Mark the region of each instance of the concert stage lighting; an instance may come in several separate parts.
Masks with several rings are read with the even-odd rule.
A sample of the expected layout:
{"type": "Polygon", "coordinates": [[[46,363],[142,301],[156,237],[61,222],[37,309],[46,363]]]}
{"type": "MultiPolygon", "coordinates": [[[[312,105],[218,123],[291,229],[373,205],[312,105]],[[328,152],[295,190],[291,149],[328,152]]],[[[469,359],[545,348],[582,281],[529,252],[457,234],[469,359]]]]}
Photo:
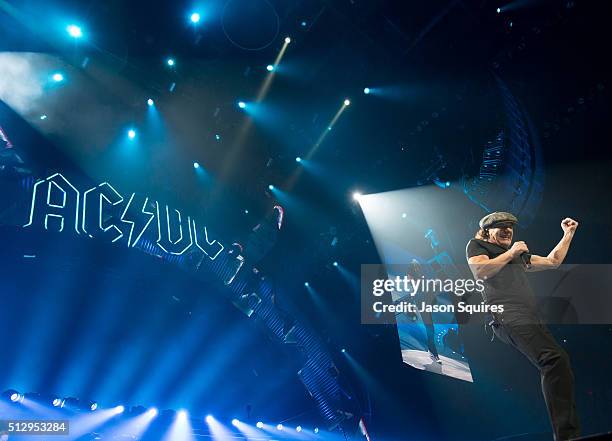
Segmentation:
{"type": "Polygon", "coordinates": [[[54,398],[52,402],[52,405],[55,407],[62,407],[63,403],[63,400],[59,398],[54,398]]]}
{"type": "Polygon", "coordinates": [[[89,404],[89,408],[92,412],[93,411],[97,410],[98,406],[98,403],[94,402],[92,402],[89,404]]]}
{"type": "Polygon", "coordinates": [[[344,348],[342,348],[341,351],[343,354],[346,353],[346,349],[344,348]]]}
{"type": "Polygon", "coordinates": [[[345,107],[346,106],[349,106],[351,103],[349,99],[345,99],[343,103],[345,107]]]}
{"type": "Polygon", "coordinates": [[[402,213],[401,217],[404,218],[408,217],[407,216],[407,213],[402,213]]]}
{"type": "Polygon", "coordinates": [[[302,431],[302,427],[301,426],[297,426],[296,428],[296,432],[298,432],[298,433],[302,431]]]}
{"type": "Polygon", "coordinates": [[[264,426],[263,422],[260,421],[256,423],[256,427],[260,429],[262,429],[264,426]]]}
{"type": "Polygon", "coordinates": [[[333,264],[334,267],[338,267],[338,265],[339,265],[337,261],[334,261],[333,264]]]}
{"type": "Polygon", "coordinates": [[[154,105],[154,103],[153,99],[149,98],[147,101],[147,105],[150,107],[154,105]]]}
{"type": "Polygon", "coordinates": [[[11,403],[12,402],[19,402],[23,401],[24,397],[25,396],[17,392],[13,392],[10,396],[11,403]]]}
{"type": "Polygon", "coordinates": [[[316,426],[313,431],[315,434],[318,434],[319,430],[318,426],[317,428],[316,426]]]}
{"type": "Polygon", "coordinates": [[[307,26],[307,22],[306,21],[302,21],[301,24],[302,27],[306,27],[307,26]]]}
{"type": "Polygon", "coordinates": [[[302,161],[301,157],[296,157],[296,162],[300,163],[302,161]]]}
{"type": "Polygon", "coordinates": [[[66,30],[71,37],[76,39],[77,38],[81,38],[83,34],[82,35],[82,31],[80,27],[74,24],[71,24],[67,26],[66,30]]]}
{"type": "Polygon", "coordinates": [[[218,134],[216,134],[215,137],[216,140],[219,141],[221,140],[221,136],[218,134]]]}
{"type": "Polygon", "coordinates": [[[42,114],[41,116],[40,114],[40,120],[44,120],[47,119],[47,115],[46,114],[42,114]]]}
{"type": "Polygon", "coordinates": [[[365,87],[363,90],[364,94],[368,94],[370,93],[370,89],[369,87],[365,87]]]}
{"type": "Polygon", "coordinates": [[[236,418],[232,419],[231,424],[232,422],[232,425],[236,426],[241,422],[237,419],[236,418]]]}
{"type": "Polygon", "coordinates": [[[309,282],[304,282],[304,286],[307,287],[309,287],[309,285],[310,287],[309,282]]]}
{"type": "Polygon", "coordinates": [[[193,165],[194,168],[197,169],[201,166],[199,164],[198,162],[194,162],[193,165]]]}
{"type": "Polygon", "coordinates": [[[290,37],[286,37],[284,41],[285,43],[289,44],[291,42],[291,38],[290,37]]]}
{"type": "Polygon", "coordinates": [[[362,199],[362,194],[358,192],[354,192],[353,195],[353,199],[356,201],[360,201],[361,197],[362,199]]]}
{"type": "Polygon", "coordinates": [[[266,69],[270,72],[274,71],[274,66],[270,64],[268,65],[267,65],[266,69]]]}
{"type": "Polygon", "coordinates": [[[64,78],[63,74],[59,73],[54,73],[52,76],[53,81],[57,82],[61,82],[65,79],[64,78]]]}
{"type": "Polygon", "coordinates": [[[242,109],[245,109],[246,107],[246,103],[243,101],[239,101],[238,103],[238,107],[242,109]]]}
{"type": "Polygon", "coordinates": [[[281,431],[282,429],[283,431],[283,426],[284,428],[283,424],[280,424],[280,423],[276,426],[277,430],[281,431]]]}
{"type": "Polygon", "coordinates": [[[136,131],[133,129],[129,129],[127,134],[128,138],[133,140],[136,136],[136,131]]]}
{"type": "Polygon", "coordinates": [[[497,11],[498,14],[501,13],[501,8],[498,7],[496,11],[497,11]]]}
{"type": "Polygon", "coordinates": [[[276,188],[271,184],[268,186],[268,188],[271,192],[272,191],[276,188]]]}
{"type": "Polygon", "coordinates": [[[175,60],[172,58],[168,58],[166,61],[167,65],[172,67],[173,66],[175,65],[175,60]]]}
{"type": "Polygon", "coordinates": [[[209,424],[213,422],[214,420],[213,416],[211,415],[207,415],[205,419],[205,421],[209,424]]]}
{"type": "Polygon", "coordinates": [[[153,407],[149,409],[148,408],[147,412],[149,415],[153,417],[158,415],[159,412],[157,408],[153,407]]]}
{"type": "Polygon", "coordinates": [[[195,12],[190,15],[190,21],[195,24],[197,24],[199,21],[200,23],[201,18],[200,14],[197,12],[195,12]]]}
{"type": "Polygon", "coordinates": [[[113,409],[117,414],[123,413],[125,411],[125,407],[123,405],[119,405],[113,409]]]}

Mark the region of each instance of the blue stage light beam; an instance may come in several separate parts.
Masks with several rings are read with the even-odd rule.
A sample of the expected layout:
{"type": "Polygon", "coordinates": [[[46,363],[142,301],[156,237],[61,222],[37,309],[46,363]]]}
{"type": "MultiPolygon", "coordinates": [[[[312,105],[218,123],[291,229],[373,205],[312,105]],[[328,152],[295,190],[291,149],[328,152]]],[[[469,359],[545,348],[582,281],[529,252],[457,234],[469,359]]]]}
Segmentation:
{"type": "Polygon", "coordinates": [[[367,95],[368,94],[370,94],[371,90],[369,87],[365,87],[363,90],[363,93],[367,95]]]}
{"type": "Polygon", "coordinates": [[[124,410],[123,405],[108,409],[100,409],[95,412],[80,414],[70,420],[70,439],[76,439],[92,431],[118,415],[120,415],[124,410]]]}
{"type": "Polygon", "coordinates": [[[162,440],[163,441],[194,441],[195,439],[193,432],[192,426],[187,412],[185,410],[177,412],[173,422],[162,440]]]}
{"type": "Polygon", "coordinates": [[[154,106],[154,100],[150,98],[148,99],[147,100],[147,105],[150,107],[154,106]]]}
{"type": "Polygon", "coordinates": [[[345,98],[341,106],[323,131],[319,137],[306,156],[306,160],[310,160],[316,152],[327,136],[330,131],[332,130],[342,114],[343,114],[346,108],[350,106],[351,102],[349,98],[345,98]]]}
{"type": "Polygon", "coordinates": [[[63,74],[59,72],[55,72],[57,73],[52,74],[52,80],[57,83],[62,82],[66,79],[65,78],[63,74]]]}
{"type": "Polygon", "coordinates": [[[246,102],[242,101],[238,101],[238,103],[237,104],[240,109],[246,109],[247,105],[246,106],[246,102]]]}
{"type": "Polygon", "coordinates": [[[127,134],[128,138],[131,140],[135,139],[137,134],[135,129],[128,129],[127,134]]]}
{"type": "Polygon", "coordinates": [[[66,27],[66,30],[70,37],[75,38],[73,39],[78,39],[83,37],[83,33],[81,27],[75,24],[71,24],[66,27]]]}
{"type": "Polygon", "coordinates": [[[228,440],[233,438],[233,434],[222,424],[210,415],[206,419],[206,423],[207,423],[211,433],[213,439],[217,441],[228,440]]]}
{"type": "Polygon", "coordinates": [[[171,67],[175,66],[176,63],[174,58],[167,58],[166,63],[167,65],[171,67]]]}
{"type": "Polygon", "coordinates": [[[261,439],[262,435],[261,431],[256,429],[261,429],[265,428],[262,422],[257,423],[256,428],[238,420],[236,420],[236,423],[232,422],[233,424],[247,439],[252,440],[261,439]]]}
{"type": "Polygon", "coordinates": [[[126,435],[132,439],[139,440],[148,428],[158,414],[157,408],[151,408],[146,411],[132,418],[130,418],[113,427],[109,430],[104,432],[104,438],[114,439],[120,437],[125,437],[126,435]]]}
{"type": "Polygon", "coordinates": [[[201,14],[198,12],[192,12],[190,15],[190,22],[195,25],[196,24],[198,24],[201,20],[201,14]]]}

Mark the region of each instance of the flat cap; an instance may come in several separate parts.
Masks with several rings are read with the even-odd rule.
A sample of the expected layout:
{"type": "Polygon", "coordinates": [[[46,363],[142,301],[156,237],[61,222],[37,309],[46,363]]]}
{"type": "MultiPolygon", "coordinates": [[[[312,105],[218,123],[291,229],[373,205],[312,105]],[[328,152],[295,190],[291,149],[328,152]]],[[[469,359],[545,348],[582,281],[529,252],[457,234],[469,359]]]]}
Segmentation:
{"type": "Polygon", "coordinates": [[[493,212],[483,217],[479,222],[480,228],[486,229],[491,227],[495,224],[500,223],[509,223],[514,224],[518,223],[518,219],[512,214],[507,212],[493,212]]]}

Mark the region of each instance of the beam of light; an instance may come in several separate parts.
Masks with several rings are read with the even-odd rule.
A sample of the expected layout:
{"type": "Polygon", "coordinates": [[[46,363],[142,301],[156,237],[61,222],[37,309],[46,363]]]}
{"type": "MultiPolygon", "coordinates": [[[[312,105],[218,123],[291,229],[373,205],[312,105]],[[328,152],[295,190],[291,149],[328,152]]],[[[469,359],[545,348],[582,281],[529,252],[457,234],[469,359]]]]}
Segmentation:
{"type": "Polygon", "coordinates": [[[325,139],[330,131],[332,130],[340,117],[344,112],[346,108],[350,105],[350,99],[345,99],[341,106],[326,127],[319,137],[316,142],[306,156],[307,160],[311,159],[325,139]]]}
{"type": "Polygon", "coordinates": [[[259,440],[268,439],[268,437],[264,435],[261,431],[256,429],[263,429],[265,425],[261,422],[257,422],[256,428],[238,420],[234,426],[249,440],[259,440]]]}
{"type": "Polygon", "coordinates": [[[370,94],[370,90],[371,91],[369,87],[365,87],[363,90],[363,93],[367,95],[368,94],[370,94]]]}
{"type": "Polygon", "coordinates": [[[196,24],[200,22],[201,18],[201,17],[200,13],[196,12],[194,12],[190,15],[190,19],[191,23],[196,24]]]}
{"type": "Polygon", "coordinates": [[[298,156],[295,160],[296,160],[296,162],[300,163],[302,162],[302,158],[298,156]]]}
{"type": "Polygon", "coordinates": [[[154,106],[154,100],[150,98],[148,99],[147,100],[147,105],[150,107],[154,106]]]}
{"type": "Polygon", "coordinates": [[[175,60],[173,58],[169,58],[166,60],[166,64],[171,67],[173,67],[175,64],[175,60]]]}
{"type": "Polygon", "coordinates": [[[87,433],[91,432],[96,428],[102,425],[114,417],[121,414],[124,410],[123,405],[108,409],[100,409],[95,412],[80,414],[70,420],[70,439],[76,439],[87,433]]]}
{"type": "Polygon", "coordinates": [[[187,412],[183,410],[178,412],[177,413],[173,422],[165,435],[162,439],[162,441],[194,441],[195,439],[193,434],[193,430],[187,412]]]}
{"type": "Polygon", "coordinates": [[[71,24],[66,27],[66,30],[70,36],[71,37],[77,39],[82,37],[83,35],[81,27],[75,24],[71,24]]]}
{"type": "Polygon", "coordinates": [[[270,64],[266,66],[266,70],[270,72],[274,71],[274,65],[270,64]]]}
{"type": "Polygon", "coordinates": [[[238,103],[237,104],[240,109],[245,109],[247,107],[245,102],[243,101],[238,101],[238,103]]]}
{"type": "Polygon", "coordinates": [[[209,415],[206,419],[206,423],[207,423],[211,433],[213,439],[219,441],[226,440],[234,438],[232,432],[228,430],[225,426],[215,419],[213,416],[209,415]]]}
{"type": "Polygon", "coordinates": [[[360,202],[363,196],[362,193],[358,192],[354,192],[352,195],[353,200],[360,202]]]}
{"type": "Polygon", "coordinates": [[[136,131],[133,129],[129,129],[127,133],[128,138],[132,140],[135,139],[136,135],[136,131]]]}
{"type": "Polygon", "coordinates": [[[198,162],[194,162],[193,165],[194,169],[196,169],[200,168],[200,164],[198,162]]]}
{"type": "Polygon", "coordinates": [[[57,83],[64,81],[64,75],[61,73],[57,72],[52,75],[53,82],[59,82],[57,83]]]}
{"type": "Polygon", "coordinates": [[[113,427],[109,430],[104,432],[104,438],[113,439],[128,436],[130,439],[139,440],[146,431],[152,422],[158,414],[157,408],[151,408],[146,411],[132,418],[130,418],[113,427]]]}

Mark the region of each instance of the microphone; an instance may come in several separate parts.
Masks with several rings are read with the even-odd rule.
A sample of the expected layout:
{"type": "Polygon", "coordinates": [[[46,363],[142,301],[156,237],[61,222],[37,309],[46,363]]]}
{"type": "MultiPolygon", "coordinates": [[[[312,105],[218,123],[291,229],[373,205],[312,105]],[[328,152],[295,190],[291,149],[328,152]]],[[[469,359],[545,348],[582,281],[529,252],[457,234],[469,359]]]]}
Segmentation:
{"type": "Polygon", "coordinates": [[[524,252],[520,254],[520,258],[523,264],[527,267],[531,266],[531,254],[527,252],[524,252]]]}

